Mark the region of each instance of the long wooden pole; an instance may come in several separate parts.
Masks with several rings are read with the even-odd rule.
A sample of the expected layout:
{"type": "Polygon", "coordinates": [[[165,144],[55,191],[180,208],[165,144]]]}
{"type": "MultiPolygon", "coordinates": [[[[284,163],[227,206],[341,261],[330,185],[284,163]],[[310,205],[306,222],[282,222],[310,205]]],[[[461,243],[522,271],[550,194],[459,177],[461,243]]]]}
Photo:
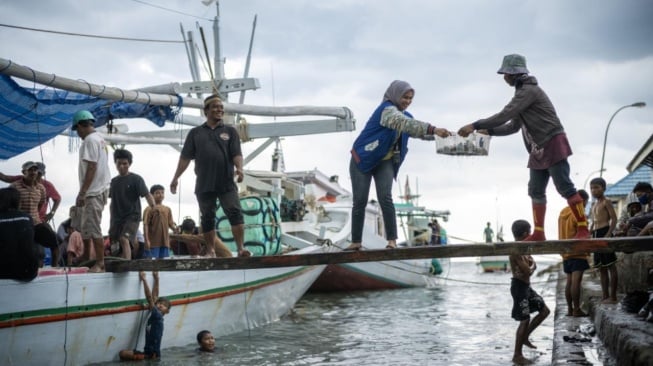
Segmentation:
{"type": "MultiPolygon", "coordinates": [[[[11,76],[52,87],[110,100],[132,102],[153,105],[178,106],[199,109],[203,109],[203,101],[200,99],[181,96],[181,100],[175,95],[152,93],[134,90],[129,90],[90,83],[71,79],[35,70],[0,57],[0,74],[11,76]]],[[[302,116],[306,115],[335,117],[347,120],[353,120],[353,114],[349,108],[345,107],[311,106],[260,106],[230,103],[224,103],[225,112],[248,115],[267,116],[302,116]]]]}
{"type": "Polygon", "coordinates": [[[528,254],[550,254],[588,252],[622,252],[629,253],[641,251],[653,251],[653,237],[626,237],[619,238],[576,240],[553,240],[537,242],[511,242],[488,244],[468,244],[441,246],[429,246],[393,249],[349,251],[296,255],[286,255],[240,258],[182,259],[120,261],[106,262],[106,269],[111,272],[142,271],[191,271],[222,270],[302,266],[360,262],[436,258],[488,256],[495,255],[528,254]]]}

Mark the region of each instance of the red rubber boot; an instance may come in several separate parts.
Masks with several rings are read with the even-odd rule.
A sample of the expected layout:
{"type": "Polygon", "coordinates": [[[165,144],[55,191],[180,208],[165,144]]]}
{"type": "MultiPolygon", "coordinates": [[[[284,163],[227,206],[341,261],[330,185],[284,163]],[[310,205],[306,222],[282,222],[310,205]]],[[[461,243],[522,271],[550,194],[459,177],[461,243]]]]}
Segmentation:
{"type": "Polygon", "coordinates": [[[574,239],[586,239],[590,237],[587,218],[585,214],[585,210],[582,197],[577,193],[566,200],[577,222],[577,231],[574,239]]]}
{"type": "Polygon", "coordinates": [[[544,230],[544,222],[546,210],[546,203],[532,203],[533,214],[534,228],[533,233],[523,240],[525,241],[546,241],[544,230]]]}

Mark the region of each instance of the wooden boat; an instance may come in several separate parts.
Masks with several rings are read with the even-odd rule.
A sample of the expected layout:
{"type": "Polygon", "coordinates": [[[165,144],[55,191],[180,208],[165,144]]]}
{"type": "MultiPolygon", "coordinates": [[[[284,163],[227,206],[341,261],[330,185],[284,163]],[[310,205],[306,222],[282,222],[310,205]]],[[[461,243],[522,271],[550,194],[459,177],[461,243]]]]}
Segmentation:
{"type": "Polygon", "coordinates": [[[477,264],[481,267],[483,272],[510,272],[509,260],[508,256],[484,256],[479,258],[477,264]]]}
{"type": "MultiPolygon", "coordinates": [[[[0,337],[3,341],[0,347],[0,365],[84,364],[117,360],[120,349],[142,348],[147,315],[143,307],[144,296],[137,272],[91,274],[85,273],[59,272],[52,270],[28,283],[0,279],[0,337]]],[[[163,347],[184,346],[194,342],[195,334],[202,329],[209,329],[218,337],[260,326],[276,320],[291,309],[326,266],[317,264],[270,268],[170,271],[162,271],[160,294],[172,300],[172,309],[165,319],[166,329],[162,340],[163,347]]],[[[279,139],[284,136],[350,131],[354,129],[353,115],[346,107],[270,107],[242,105],[242,91],[258,88],[258,80],[249,78],[233,80],[223,79],[224,70],[216,66],[216,80],[146,88],[136,91],[108,87],[48,74],[0,58],[0,73],[72,92],[88,94],[94,97],[83,103],[107,105],[125,100],[156,106],[183,106],[187,108],[202,108],[202,99],[180,96],[192,93],[211,92],[216,85],[225,93],[225,119],[236,124],[246,140],[267,138],[261,146],[243,160],[246,164],[255,158],[270,144],[276,142],[280,152],[279,139]],[[236,114],[279,116],[299,116],[306,115],[335,117],[330,119],[240,125],[236,114]],[[226,92],[241,91],[240,104],[228,103],[226,92]]],[[[276,219],[251,225],[245,230],[258,229],[263,225],[272,225],[277,230],[280,250],[294,254],[329,253],[346,242],[350,230],[345,221],[326,224],[304,220],[303,184],[287,179],[284,173],[274,168],[270,171],[247,171],[240,191],[250,197],[264,197],[275,202],[278,217],[283,217],[287,224],[276,219]]],[[[75,101],[54,112],[55,118],[30,112],[19,114],[3,109],[2,113],[11,114],[16,123],[15,128],[29,129],[34,120],[43,124],[46,119],[51,127],[48,138],[68,133],[71,112],[83,105],[77,95],[75,101]]],[[[163,144],[179,148],[179,138],[189,131],[153,131],[128,133],[118,128],[107,133],[99,131],[109,144],[163,144]]],[[[184,114],[179,122],[188,127],[202,123],[199,117],[184,114]]],[[[4,96],[30,96],[30,90],[21,90],[17,93],[8,93],[4,96]]],[[[197,259],[181,260],[178,268],[184,268],[184,262],[197,259]]],[[[217,38],[218,20],[216,16],[214,23],[217,38]]],[[[215,60],[222,60],[217,47],[215,60]]],[[[2,104],[8,104],[12,101],[0,98],[2,104]]],[[[186,52],[195,52],[192,45],[186,52]]]]}
{"type": "MultiPolygon", "coordinates": [[[[142,286],[137,272],[122,273],[82,274],[64,274],[40,276],[30,283],[0,279],[0,336],[3,340],[0,350],[0,365],[76,365],[116,360],[121,349],[131,349],[144,344],[144,323],[147,319],[142,286]]],[[[322,271],[325,266],[305,266],[280,268],[194,272],[160,272],[160,294],[172,300],[171,312],[165,318],[165,329],[162,342],[164,348],[191,344],[198,330],[210,329],[217,337],[263,325],[276,320],[290,310],[322,271]]],[[[297,253],[321,251],[319,247],[309,247],[297,253]]]]}
{"type": "MultiPolygon", "coordinates": [[[[116,360],[120,349],[131,349],[144,342],[144,323],[147,318],[142,287],[137,272],[91,274],[60,272],[52,269],[28,283],[0,279],[0,336],[4,341],[0,347],[0,364],[9,365],[83,364],[116,360]]],[[[176,259],[176,271],[161,271],[160,294],[171,300],[173,307],[165,319],[166,328],[162,343],[164,347],[185,346],[192,342],[197,332],[202,329],[209,329],[218,337],[260,326],[277,320],[291,309],[324,270],[325,265],[303,265],[283,267],[200,271],[196,270],[180,271],[191,267],[198,259],[176,259]]],[[[286,209],[282,214],[288,219],[281,223],[280,241],[284,252],[291,256],[334,252],[347,243],[349,232],[349,221],[336,219],[340,211],[335,209],[307,209],[313,220],[292,216],[295,211],[286,209]]],[[[281,201],[290,203],[295,191],[304,189],[297,181],[286,180],[284,174],[273,172],[250,172],[250,180],[258,182],[248,187],[251,197],[261,194],[260,187],[279,186],[287,193],[281,201]]],[[[170,260],[142,260],[133,262],[161,262],[161,268],[170,260]]],[[[246,233],[259,229],[251,224],[246,233]]],[[[267,221],[259,226],[271,224],[267,221]]]]}
{"type": "MultiPolygon", "coordinates": [[[[329,264],[308,291],[315,292],[325,292],[392,289],[411,287],[425,287],[437,285],[440,281],[440,273],[448,271],[449,259],[407,259],[391,261],[375,261],[352,263],[329,264]]],[[[352,199],[351,193],[338,184],[338,177],[326,177],[318,171],[288,172],[288,177],[303,182],[307,188],[307,201],[312,203],[328,214],[322,215],[329,221],[347,222],[344,226],[350,231],[352,199]]],[[[411,247],[422,244],[418,239],[416,233],[428,230],[426,224],[431,218],[448,216],[448,212],[440,211],[430,211],[410,205],[410,207],[398,206],[398,216],[406,218],[410,233],[406,242],[399,243],[399,247],[411,247]]],[[[382,216],[379,206],[371,202],[366,209],[366,219],[363,235],[364,250],[384,249],[387,244],[384,234],[382,216]]],[[[345,248],[350,242],[340,244],[339,249],[345,248]]]]}
{"type": "MultiPolygon", "coordinates": [[[[483,272],[510,272],[510,267],[509,256],[498,256],[482,256],[478,258],[477,263],[480,267],[483,272]]],[[[501,226],[497,235],[497,242],[503,242],[503,227],[501,226]]]]}

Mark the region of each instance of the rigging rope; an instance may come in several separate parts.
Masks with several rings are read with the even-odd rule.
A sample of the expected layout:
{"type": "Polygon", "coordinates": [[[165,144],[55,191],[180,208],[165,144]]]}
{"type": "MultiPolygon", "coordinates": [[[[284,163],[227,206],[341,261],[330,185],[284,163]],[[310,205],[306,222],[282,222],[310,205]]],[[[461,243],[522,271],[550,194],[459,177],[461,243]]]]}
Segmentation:
{"type": "Polygon", "coordinates": [[[167,11],[187,16],[203,20],[209,21],[213,20],[211,19],[202,17],[188,13],[186,13],[172,9],[157,5],[145,2],[146,1],[138,0],[131,0],[138,3],[156,8],[167,11]]]}
{"type": "Polygon", "coordinates": [[[49,33],[63,35],[83,37],[105,39],[113,40],[130,41],[142,42],[165,43],[184,43],[184,41],[172,40],[159,40],[155,39],[133,38],[128,37],[106,36],[80,33],[59,31],[20,26],[13,25],[0,23],[0,26],[4,27],[40,32],[49,33]]]}

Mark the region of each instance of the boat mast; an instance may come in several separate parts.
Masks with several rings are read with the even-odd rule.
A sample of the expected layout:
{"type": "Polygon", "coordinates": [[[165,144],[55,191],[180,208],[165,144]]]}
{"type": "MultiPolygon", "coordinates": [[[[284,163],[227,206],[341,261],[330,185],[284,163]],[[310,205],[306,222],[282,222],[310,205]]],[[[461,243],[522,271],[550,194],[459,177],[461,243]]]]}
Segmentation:
{"type": "MultiPolygon", "coordinates": [[[[219,19],[220,15],[219,4],[219,0],[215,0],[216,10],[216,15],[213,22],[214,40],[214,60],[215,80],[217,86],[225,77],[224,71],[224,67],[225,61],[221,54],[220,39],[220,34],[219,19]]],[[[228,93],[223,94],[225,95],[220,94],[224,101],[228,101],[228,93]]]]}

